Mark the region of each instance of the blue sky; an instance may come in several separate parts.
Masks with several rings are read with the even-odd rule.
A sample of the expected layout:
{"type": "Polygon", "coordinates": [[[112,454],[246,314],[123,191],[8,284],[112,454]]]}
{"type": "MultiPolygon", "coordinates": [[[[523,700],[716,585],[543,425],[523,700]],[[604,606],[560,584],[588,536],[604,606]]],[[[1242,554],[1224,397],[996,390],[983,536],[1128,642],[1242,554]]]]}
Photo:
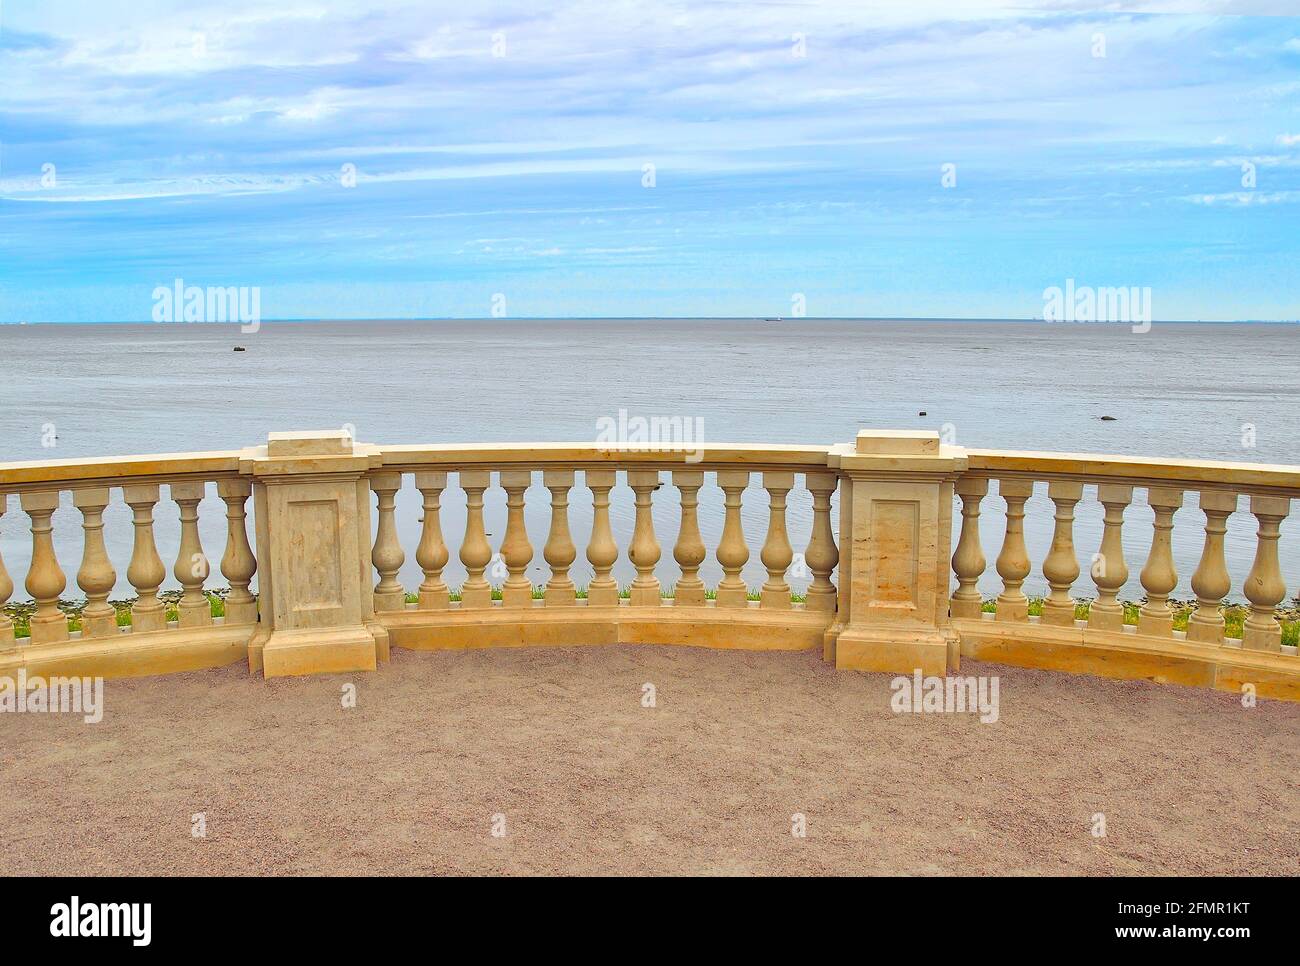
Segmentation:
{"type": "Polygon", "coordinates": [[[156,286],[258,286],[263,318],[486,317],[499,293],[510,317],[790,315],[798,292],[810,316],[1031,317],[1042,312],[1044,288],[1065,284],[1150,287],[1155,318],[1300,318],[1300,20],[1292,2],[1195,0],[1106,5],[1048,0],[876,3],[643,2],[377,3],[289,0],[276,3],[2,2],[0,21],[0,322],[149,320],[156,286]],[[955,165],[955,186],[943,186],[943,165],[955,165]]]}

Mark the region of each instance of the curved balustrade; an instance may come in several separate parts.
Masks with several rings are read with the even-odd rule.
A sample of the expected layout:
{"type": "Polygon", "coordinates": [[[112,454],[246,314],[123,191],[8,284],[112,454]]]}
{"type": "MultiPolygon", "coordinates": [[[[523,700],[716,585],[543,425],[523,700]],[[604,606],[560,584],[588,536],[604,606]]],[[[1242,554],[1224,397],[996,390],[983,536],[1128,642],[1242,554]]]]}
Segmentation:
{"type": "MultiPolygon", "coordinates": [[[[1239,464],[972,450],[940,445],[933,433],[864,431],[853,444],[832,446],[714,445],[691,454],[566,444],[377,446],[356,443],[340,432],[273,434],[266,445],[228,452],[0,465],[0,529],[24,517],[32,554],[21,585],[33,602],[19,623],[0,615],[0,669],[114,675],[156,673],[246,660],[267,675],[369,669],[388,658],[389,648],[651,643],[758,649],[816,649],[839,668],[936,673],[956,668],[961,657],[1232,689],[1249,685],[1261,695],[1300,698],[1300,663],[1276,616],[1288,588],[1277,550],[1292,498],[1300,495],[1300,469],[1239,464]],[[1234,513],[1254,518],[1256,551],[1249,574],[1229,574],[1224,543],[1234,513]],[[1173,539],[1190,526],[1200,530],[1204,547],[1190,581],[1196,608],[1172,600],[1180,582],[1173,539]],[[112,560],[105,539],[105,510],[129,507],[130,560],[112,560]],[[217,576],[199,525],[223,505],[226,536],[217,576]],[[162,560],[155,513],[163,500],[175,504],[175,559],[162,560]],[[701,491],[721,493],[716,542],[708,546],[701,525],[701,491]],[[81,560],[60,559],[54,535],[79,516],[81,560]],[[807,542],[792,539],[786,511],[795,496],[812,510],[807,542]],[[1143,560],[1131,559],[1135,500],[1151,508],[1143,560]],[[419,530],[405,545],[397,520],[404,493],[419,500],[419,530]],[[1076,513],[1102,513],[1096,546],[1076,546],[1076,513]],[[1226,621],[1220,604],[1236,590],[1249,604],[1239,625],[1226,621]],[[991,511],[1001,544],[988,554],[981,542],[981,517],[991,511]],[[1051,533],[1050,548],[1035,561],[1026,521],[1051,533]],[[444,511],[464,495],[464,533],[448,532],[444,511]],[[504,498],[504,532],[489,534],[485,508],[504,498]],[[123,572],[136,594],[130,605],[110,599],[123,572]],[[418,566],[419,584],[403,585],[403,567],[418,566]],[[614,511],[630,521],[630,532],[615,535],[614,511]],[[65,601],[86,600],[70,624],[65,601]],[[590,501],[590,524],[570,511],[590,501]],[[614,575],[620,567],[635,575],[621,588],[614,575]],[[766,528],[745,533],[760,509],[766,528]],[[545,513],[544,535],[526,524],[545,513]],[[980,592],[995,572],[1000,592],[980,592]],[[701,573],[721,573],[711,587],[701,573]]],[[[0,558],[0,604],[12,597],[16,582],[0,558]]]]}
{"type": "Polygon", "coordinates": [[[1293,691],[1297,648],[1285,644],[1277,612],[1288,591],[1277,553],[1281,521],[1289,515],[1291,500],[1300,495],[1300,469],[1247,464],[972,450],[958,491],[963,495],[965,524],[951,561],[958,585],[951,612],[964,655],[1011,663],[1234,689],[1249,684],[1266,691],[1293,691]],[[1031,616],[1018,590],[1030,569],[1020,528],[1025,498],[1042,486],[1056,509],[1051,547],[1040,567],[1050,589],[1031,616]],[[1235,635],[1230,635],[1223,605],[1235,587],[1223,551],[1228,519],[1235,513],[1250,514],[1256,522],[1256,553],[1249,573],[1238,575],[1240,592],[1249,602],[1249,612],[1235,635]],[[992,482],[1007,507],[1007,535],[998,564],[1005,588],[992,604],[983,603],[975,588],[986,566],[980,547],[979,511],[992,482]],[[1102,507],[1102,536],[1086,570],[1093,587],[1077,601],[1070,595],[1090,550],[1074,546],[1075,507],[1089,495],[1102,507]],[[1174,529],[1196,528],[1204,545],[1190,585],[1197,599],[1174,610],[1169,600],[1180,579],[1171,549],[1174,529]],[[1136,494],[1144,495],[1152,516],[1143,560],[1127,560],[1122,537],[1136,525],[1129,517],[1136,494]],[[1130,564],[1140,564],[1141,601],[1121,602],[1120,593],[1130,581],[1130,564]]]}
{"type": "MultiPolygon", "coordinates": [[[[249,588],[256,566],[245,527],[250,484],[239,476],[240,451],[231,452],[0,464],[0,521],[11,493],[27,516],[31,542],[30,566],[23,585],[36,605],[26,623],[27,634],[19,638],[13,618],[0,615],[0,672],[26,666],[49,672],[124,675],[202,668],[243,659],[257,619],[257,604],[249,588]],[[227,507],[228,537],[220,569],[230,590],[214,601],[206,591],[212,569],[199,534],[199,507],[211,482],[227,507]],[[116,493],[130,510],[133,524],[132,553],[125,575],[134,591],[134,600],[109,603],[119,577],[106,549],[104,516],[116,493]],[[76,597],[68,577],[72,562],[59,559],[54,538],[56,511],[69,504],[80,512],[82,554],[73,580],[85,604],[69,617],[61,602],[76,597]],[[159,596],[168,571],[157,549],[154,518],[157,507],[166,498],[178,509],[178,552],[170,570],[182,589],[171,603],[159,596]]],[[[14,586],[0,558],[0,605],[9,600],[14,586]]]]}

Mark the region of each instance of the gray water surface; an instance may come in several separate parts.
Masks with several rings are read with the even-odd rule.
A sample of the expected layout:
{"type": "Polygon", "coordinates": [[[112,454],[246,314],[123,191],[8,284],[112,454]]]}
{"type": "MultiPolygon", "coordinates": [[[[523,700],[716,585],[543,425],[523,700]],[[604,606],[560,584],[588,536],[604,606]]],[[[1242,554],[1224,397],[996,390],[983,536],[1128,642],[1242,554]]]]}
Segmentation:
{"type": "MultiPolygon", "coordinates": [[[[234,448],[264,442],[267,431],[351,427],[361,441],[377,443],[597,441],[598,419],[619,415],[700,418],[706,442],[834,443],[850,441],[861,427],[936,429],[968,447],[1047,450],[1300,464],[1300,329],[1293,325],[1156,324],[1145,334],[1108,324],[943,322],[692,320],[473,320],[412,322],[267,323],[254,334],[216,323],[0,326],[0,354],[7,377],[0,386],[0,462],[234,448]]],[[[1190,493],[1175,522],[1175,554],[1183,597],[1201,549],[1203,517],[1190,493]]],[[[1045,592],[1039,568],[1050,544],[1052,506],[1042,486],[1028,504],[1027,537],[1035,568],[1025,591],[1045,592]]],[[[26,518],[12,495],[0,524],[0,550],[19,585],[31,551],[26,518]]],[[[1132,597],[1141,595],[1137,577],[1149,546],[1151,513],[1140,491],[1124,531],[1132,597]]],[[[421,580],[415,561],[420,497],[408,479],[398,499],[399,531],[408,558],[401,577],[410,590],[421,580]]],[[[758,559],[767,522],[767,499],[755,477],[743,515],[752,558],[744,576],[756,587],[766,577],[758,559]]],[[[67,499],[55,516],[57,549],[73,597],[81,550],[80,516],[67,499]]],[[[676,491],[667,485],[656,494],[656,525],[664,553],[659,576],[668,584],[677,577],[670,550],[677,530],[676,491]]],[[[1237,592],[1254,556],[1253,520],[1242,511],[1232,518],[1227,550],[1237,592]]],[[[1079,509],[1076,538],[1085,573],[1075,592],[1090,595],[1085,565],[1100,540],[1100,511],[1089,489],[1079,509]]],[[[529,494],[528,527],[538,556],[530,576],[542,583],[549,497],[538,481],[529,494]]],[[[991,595],[1000,587],[993,565],[1001,540],[1001,500],[991,494],[982,519],[988,568],[980,587],[991,595]]],[[[130,557],[129,510],[117,503],[106,513],[108,549],[121,576],[130,557]]],[[[463,494],[452,487],[445,498],[444,529],[454,554],[444,577],[454,587],[464,576],[454,556],[463,528],[463,494]]],[[[211,487],[201,510],[204,548],[215,561],[224,549],[224,507],[211,487]]],[[[590,526],[590,495],[580,483],[573,493],[573,531],[581,551],[573,573],[581,586],[589,571],[581,554],[590,526]]],[[[701,525],[711,550],[720,535],[722,495],[710,479],[701,493],[701,525]]],[[[1289,596],[1300,579],[1300,530],[1294,517],[1284,525],[1282,551],[1289,596]]],[[[176,512],[165,493],[158,514],[158,546],[169,568],[177,552],[176,512]]],[[[801,486],[791,496],[791,540],[802,551],[810,528],[810,501],[801,486]]],[[[615,489],[615,529],[624,550],[631,527],[631,491],[615,489]]],[[[504,530],[504,493],[488,491],[488,529],[495,549],[504,530]]],[[[702,573],[710,583],[721,574],[711,556],[702,573]]],[[[624,558],[615,572],[625,582],[635,573],[624,558]]]]}

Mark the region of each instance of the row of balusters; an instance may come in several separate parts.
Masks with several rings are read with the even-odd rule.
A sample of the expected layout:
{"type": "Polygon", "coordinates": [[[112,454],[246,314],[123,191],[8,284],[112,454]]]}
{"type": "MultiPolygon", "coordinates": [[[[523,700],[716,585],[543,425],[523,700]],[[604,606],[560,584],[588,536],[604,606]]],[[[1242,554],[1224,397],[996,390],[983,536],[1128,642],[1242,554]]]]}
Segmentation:
{"type": "MultiPolygon", "coordinates": [[[[544,588],[542,607],[574,605],[578,590],[569,572],[578,555],[569,527],[569,495],[576,482],[575,469],[541,470],[543,485],[550,493],[550,526],[542,555],[552,573],[544,588]]],[[[525,492],[533,482],[534,470],[502,469],[496,475],[506,495],[507,525],[499,550],[507,573],[500,591],[503,607],[532,606],[534,586],[525,574],[535,555],[524,525],[525,492]]],[[[624,470],[635,497],[635,518],[627,556],[637,572],[630,586],[630,606],[662,606],[662,589],[654,571],[663,554],[652,520],[653,493],[662,485],[659,470],[624,470]]],[[[449,474],[441,471],[417,471],[412,475],[423,500],[423,525],[415,558],[424,576],[417,593],[419,609],[448,608],[451,595],[441,573],[451,557],[441,530],[440,509],[449,474]]],[[[484,574],[494,557],[483,524],[484,493],[491,484],[492,470],[462,470],[456,475],[466,497],[466,525],[458,556],[468,575],[459,592],[462,610],[492,606],[492,589],[484,574]]],[[[748,607],[748,587],[740,575],[750,556],[741,525],[742,495],[751,482],[750,470],[718,470],[715,478],[725,497],[725,522],[715,554],[723,575],[715,591],[716,607],[748,607]]],[[[707,554],[698,523],[698,493],[704,482],[704,470],[672,470],[671,479],[679,494],[680,522],[672,554],[682,573],[671,591],[675,606],[704,605],[707,591],[698,571],[707,554]]],[[[621,591],[611,573],[620,553],[610,525],[610,495],[619,470],[590,468],[582,472],[593,499],[593,525],[585,556],[594,574],[586,589],[588,607],[617,605],[621,591]]],[[[831,499],[838,481],[835,473],[808,472],[804,480],[813,500],[813,526],[804,559],[812,576],[805,607],[828,612],[835,610],[836,589],[830,578],[839,558],[831,526],[831,499]]],[[[374,602],[379,613],[406,608],[406,593],[397,576],[405,560],[395,522],[395,498],[404,474],[382,471],[369,477],[377,499],[378,523],[371,561],[379,575],[374,602]]],[[[794,560],[786,525],[787,496],[795,483],[795,472],[762,471],[762,483],[769,496],[769,525],[759,559],[769,574],[760,592],[760,608],[791,609],[791,590],[784,576],[794,560]]]]}
{"type": "MultiPolygon", "coordinates": [[[[60,490],[21,492],[19,504],[30,519],[32,555],[24,586],[37,606],[30,622],[32,644],[55,643],[69,639],[67,618],[58,605],[68,583],[55,551],[52,517],[60,502],[60,490]]],[[[118,578],[105,546],[103,514],[110,501],[110,486],[72,489],[72,504],[81,511],[84,534],[83,558],[75,580],[86,600],[81,616],[83,638],[105,637],[119,632],[115,608],[107,602],[118,578]]],[[[160,484],[123,484],[123,501],[133,510],[133,550],[126,576],[138,595],[131,607],[132,632],[160,631],[167,627],[166,603],[157,594],[167,575],[154,538],[154,511],[161,497],[160,484]]],[[[180,544],[172,572],[183,589],[177,605],[178,625],[183,628],[203,627],[212,624],[211,605],[203,587],[211,569],[199,537],[198,508],[207,487],[202,480],[168,483],[169,496],[179,508],[180,544]]],[[[257,604],[249,587],[257,567],[246,529],[246,502],[252,487],[246,478],[218,479],[216,491],[227,507],[228,536],[220,568],[230,588],[225,599],[225,624],[251,624],[257,621],[257,604]]],[[[0,607],[13,593],[13,582],[0,558],[0,607]]],[[[0,646],[14,641],[13,620],[0,612],[0,646]]],[[[0,517],[5,513],[5,501],[0,498],[0,517]]]]}
{"type": "MultiPolygon", "coordinates": [[[[1281,637],[1275,610],[1287,593],[1279,562],[1278,544],[1281,522],[1289,514],[1290,498],[1283,496],[1251,495],[1250,511],[1258,521],[1256,555],[1242,589],[1251,606],[1245,622],[1243,646],[1252,649],[1280,651],[1281,637]]],[[[1221,489],[1199,490],[1199,504],[1206,517],[1203,551],[1191,583],[1198,603],[1188,622],[1187,640],[1222,645],[1226,624],[1219,606],[1233,588],[1223,549],[1228,517],[1238,509],[1239,494],[1221,489]]],[[[1153,538],[1140,580],[1147,599],[1140,610],[1136,633],[1163,638],[1173,637],[1173,612],[1168,599],[1178,582],[1172,550],[1173,517],[1184,501],[1182,487],[1147,486],[1148,503],[1154,512],[1153,538]]],[[[1120,544],[1125,510],[1133,500],[1133,485],[1097,484],[1097,498],[1104,510],[1102,539],[1089,571],[1098,592],[1088,611],[1087,627],[1115,632],[1123,628],[1123,607],[1117,596],[1130,576],[1120,544]]],[[[1084,492],[1082,481],[1050,480],[1047,492],[1055,507],[1053,540],[1041,570],[1051,589],[1042,606],[1042,624],[1074,627],[1076,604],[1069,591],[1081,572],[1073,538],[1074,511],[1084,492]]],[[[1033,493],[1033,479],[1000,478],[997,491],[1005,503],[1005,538],[995,566],[1004,586],[996,601],[996,621],[1027,622],[1029,603],[1021,587],[1032,569],[1024,539],[1025,502],[1033,493]]],[[[959,586],[952,596],[951,613],[956,618],[979,618],[983,607],[977,584],[987,565],[979,542],[980,506],[989,489],[989,479],[965,475],[955,487],[962,501],[962,527],[952,564],[959,586]]]]}

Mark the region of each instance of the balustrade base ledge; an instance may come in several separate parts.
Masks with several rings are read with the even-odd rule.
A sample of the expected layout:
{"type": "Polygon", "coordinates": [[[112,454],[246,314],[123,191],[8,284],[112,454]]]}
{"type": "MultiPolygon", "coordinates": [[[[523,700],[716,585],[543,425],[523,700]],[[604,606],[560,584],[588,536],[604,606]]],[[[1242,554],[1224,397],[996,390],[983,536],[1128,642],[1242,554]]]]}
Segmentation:
{"type": "Polygon", "coordinates": [[[457,611],[410,610],[378,614],[395,646],[425,650],[487,647],[640,644],[684,645],[719,649],[800,651],[821,649],[824,632],[832,616],[825,611],[767,611],[755,608],[720,609],[712,607],[678,606],[647,607],[615,606],[554,609],[538,608],[498,608],[457,611]]]}
{"type": "Polygon", "coordinates": [[[33,644],[25,639],[0,652],[0,676],[13,676],[22,668],[29,675],[132,677],[200,670],[242,663],[266,676],[373,670],[387,658],[387,644],[417,650],[534,646],[555,647],[629,644],[683,646],[754,651],[818,651],[838,669],[897,674],[915,672],[939,676],[959,670],[961,656],[991,663],[1239,692],[1248,684],[1263,698],[1300,701],[1300,661],[1293,655],[1118,632],[958,618],[941,630],[897,627],[864,630],[833,625],[834,614],[809,610],[769,611],[754,607],[723,609],[711,606],[618,607],[405,610],[378,614],[378,624],[357,635],[305,630],[279,635],[269,649],[253,624],[132,633],[52,644],[33,644]]]}
{"type": "Polygon", "coordinates": [[[956,619],[951,622],[960,639],[960,655],[994,663],[1124,679],[1148,679],[1157,683],[1209,688],[1240,693],[1244,685],[1252,685],[1259,697],[1300,701],[1300,661],[1291,655],[1173,639],[1156,638],[1132,633],[1026,623],[1018,625],[974,619],[956,619]]]}
{"type": "Polygon", "coordinates": [[[152,632],[135,632],[49,644],[21,644],[0,652],[0,676],[11,676],[24,669],[29,679],[33,676],[136,677],[216,668],[246,661],[250,642],[257,625],[221,625],[183,630],[171,628],[152,632]]]}

